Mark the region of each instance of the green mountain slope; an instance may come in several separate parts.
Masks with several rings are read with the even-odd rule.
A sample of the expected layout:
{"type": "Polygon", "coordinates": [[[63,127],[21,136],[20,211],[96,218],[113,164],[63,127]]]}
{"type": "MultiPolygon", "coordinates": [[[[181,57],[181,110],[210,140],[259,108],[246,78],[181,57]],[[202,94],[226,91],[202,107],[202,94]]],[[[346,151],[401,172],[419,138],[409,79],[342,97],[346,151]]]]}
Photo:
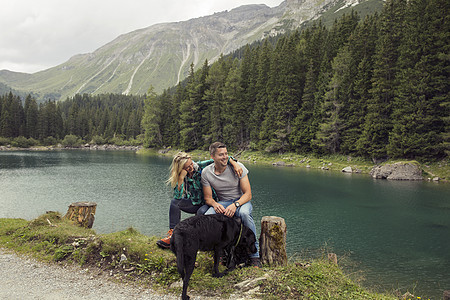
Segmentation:
{"type": "Polygon", "coordinates": [[[42,99],[64,99],[78,93],[98,94],[103,93],[145,94],[151,85],[159,92],[176,84],[187,76],[191,63],[196,68],[200,67],[206,59],[210,62],[215,61],[222,53],[226,54],[243,46],[271,35],[276,35],[298,27],[307,21],[311,21],[323,16],[331,20],[352,8],[369,7],[367,3],[382,3],[382,0],[368,0],[361,4],[352,0],[314,0],[310,1],[286,0],[277,7],[271,9],[265,5],[248,5],[208,16],[181,22],[158,24],[122,35],[91,53],[76,55],[63,64],[32,74],[18,73],[4,70],[0,72],[0,81],[12,89],[24,92],[34,92],[42,99]]]}

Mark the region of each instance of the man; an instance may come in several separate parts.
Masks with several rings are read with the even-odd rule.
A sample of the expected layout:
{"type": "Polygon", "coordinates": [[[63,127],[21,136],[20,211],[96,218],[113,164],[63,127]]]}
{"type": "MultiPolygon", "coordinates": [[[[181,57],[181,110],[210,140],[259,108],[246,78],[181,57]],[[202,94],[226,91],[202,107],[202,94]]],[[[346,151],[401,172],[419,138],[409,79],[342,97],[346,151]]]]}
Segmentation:
{"type": "Polygon", "coordinates": [[[261,267],[259,256],[259,245],[256,233],[256,229],[252,214],[252,205],[250,201],[252,197],[250,183],[248,177],[248,171],[242,163],[237,162],[243,169],[242,175],[238,177],[232,168],[227,167],[229,159],[226,146],[220,142],[216,142],[210,145],[209,149],[211,157],[215,163],[204,168],[202,172],[202,178],[201,182],[203,187],[203,193],[206,204],[210,206],[205,215],[212,214],[223,214],[229,217],[237,216],[241,218],[243,224],[250,228],[255,235],[256,241],[255,245],[258,251],[251,255],[251,262],[252,266],[261,267]],[[218,196],[219,202],[215,201],[212,196],[212,187],[218,196]]]}

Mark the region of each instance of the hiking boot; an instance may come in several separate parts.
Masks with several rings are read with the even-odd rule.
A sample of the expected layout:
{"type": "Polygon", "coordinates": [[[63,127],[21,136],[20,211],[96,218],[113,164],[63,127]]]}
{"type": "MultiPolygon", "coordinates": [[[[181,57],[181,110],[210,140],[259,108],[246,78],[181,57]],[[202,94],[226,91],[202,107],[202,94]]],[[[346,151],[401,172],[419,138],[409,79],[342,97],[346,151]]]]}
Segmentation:
{"type": "Polygon", "coordinates": [[[170,229],[167,233],[167,235],[166,237],[159,240],[155,243],[160,247],[166,249],[170,248],[170,241],[172,236],[173,230],[174,229],[170,229]]]}
{"type": "Polygon", "coordinates": [[[261,268],[262,266],[259,258],[255,257],[256,258],[251,258],[250,261],[250,266],[258,268],[261,268]]]}

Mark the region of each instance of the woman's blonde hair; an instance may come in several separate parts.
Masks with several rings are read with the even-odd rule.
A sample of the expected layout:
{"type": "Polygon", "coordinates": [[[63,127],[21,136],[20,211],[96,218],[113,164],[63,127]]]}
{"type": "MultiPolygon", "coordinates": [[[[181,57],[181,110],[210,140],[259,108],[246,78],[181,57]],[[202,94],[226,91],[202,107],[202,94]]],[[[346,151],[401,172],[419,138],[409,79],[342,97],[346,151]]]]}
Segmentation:
{"type": "Polygon", "coordinates": [[[171,185],[172,188],[176,188],[174,187],[177,186],[178,180],[179,175],[183,169],[183,168],[186,163],[191,157],[190,155],[184,152],[178,152],[174,157],[172,161],[172,163],[170,167],[170,174],[169,178],[166,183],[171,185]]]}

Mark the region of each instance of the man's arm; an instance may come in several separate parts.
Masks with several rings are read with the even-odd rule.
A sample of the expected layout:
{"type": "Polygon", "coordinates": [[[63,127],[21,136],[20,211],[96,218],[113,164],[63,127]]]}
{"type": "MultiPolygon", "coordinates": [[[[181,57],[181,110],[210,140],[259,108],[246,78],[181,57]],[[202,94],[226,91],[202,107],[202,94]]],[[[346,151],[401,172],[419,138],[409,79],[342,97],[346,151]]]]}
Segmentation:
{"type": "MultiPolygon", "coordinates": [[[[250,201],[252,197],[250,182],[249,183],[248,175],[247,175],[240,179],[240,187],[243,193],[243,194],[237,202],[241,205],[242,205],[250,201]]],[[[227,207],[224,213],[226,215],[230,217],[234,216],[235,213],[237,209],[236,205],[232,204],[227,207]]]]}
{"type": "Polygon", "coordinates": [[[217,214],[218,213],[224,213],[225,210],[223,206],[215,201],[212,196],[212,190],[210,186],[207,186],[203,185],[203,194],[206,204],[212,207],[213,207],[217,214]]]}

